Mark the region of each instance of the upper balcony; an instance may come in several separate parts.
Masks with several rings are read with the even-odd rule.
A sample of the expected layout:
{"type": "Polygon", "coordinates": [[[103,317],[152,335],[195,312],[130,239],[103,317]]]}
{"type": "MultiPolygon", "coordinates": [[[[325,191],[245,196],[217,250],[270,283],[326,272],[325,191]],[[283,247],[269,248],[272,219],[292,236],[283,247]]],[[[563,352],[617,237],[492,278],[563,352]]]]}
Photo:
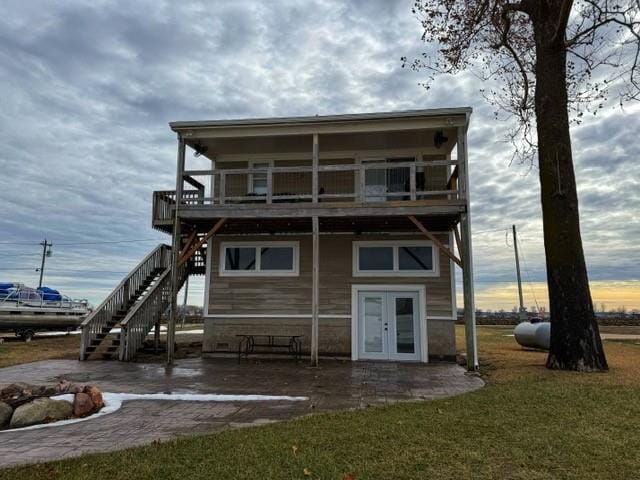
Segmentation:
{"type": "MultiPolygon", "coordinates": [[[[353,224],[359,218],[381,219],[385,222],[395,222],[394,218],[411,215],[425,217],[438,217],[439,223],[432,228],[447,230],[466,211],[468,204],[464,174],[466,170],[466,129],[469,113],[467,108],[443,112],[421,111],[421,115],[395,116],[387,114],[380,117],[363,116],[315,117],[292,119],[257,120],[248,125],[242,121],[171,124],[180,135],[178,182],[182,191],[178,203],[175,190],[153,192],[153,227],[171,232],[177,204],[180,218],[187,223],[209,225],[216,219],[224,218],[242,222],[237,231],[244,231],[257,222],[285,222],[289,226],[300,224],[314,216],[332,220],[336,229],[340,222],[353,224]],[[197,156],[211,161],[210,168],[185,168],[185,146],[191,146],[197,156]],[[451,154],[456,145],[456,155],[451,154]]],[[[228,221],[225,229],[233,230],[228,221]]]]}

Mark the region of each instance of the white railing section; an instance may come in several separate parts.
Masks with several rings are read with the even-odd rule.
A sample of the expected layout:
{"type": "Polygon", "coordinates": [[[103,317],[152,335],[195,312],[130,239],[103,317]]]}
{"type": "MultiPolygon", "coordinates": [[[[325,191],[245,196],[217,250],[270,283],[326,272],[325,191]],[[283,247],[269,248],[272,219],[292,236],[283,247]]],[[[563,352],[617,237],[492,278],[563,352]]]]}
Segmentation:
{"type": "Polygon", "coordinates": [[[166,269],[170,266],[171,256],[171,247],[161,244],[146,256],[118,285],[113,291],[81,324],[81,338],[80,359],[85,360],[88,354],[87,349],[98,336],[113,326],[113,317],[119,312],[125,312],[140,293],[144,283],[159,269],[166,269]]]}

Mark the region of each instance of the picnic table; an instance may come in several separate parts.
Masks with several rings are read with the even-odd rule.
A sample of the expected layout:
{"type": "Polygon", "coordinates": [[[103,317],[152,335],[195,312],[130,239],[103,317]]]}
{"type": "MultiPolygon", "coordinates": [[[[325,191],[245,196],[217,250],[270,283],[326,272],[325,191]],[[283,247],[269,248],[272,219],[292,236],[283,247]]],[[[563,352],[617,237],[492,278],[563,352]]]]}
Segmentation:
{"type": "Polygon", "coordinates": [[[281,350],[286,348],[289,354],[293,355],[296,360],[300,360],[302,353],[302,344],[301,339],[304,335],[281,335],[259,334],[243,334],[235,336],[241,339],[238,341],[238,361],[239,363],[243,355],[248,359],[249,354],[255,353],[255,347],[275,350],[281,350]]]}

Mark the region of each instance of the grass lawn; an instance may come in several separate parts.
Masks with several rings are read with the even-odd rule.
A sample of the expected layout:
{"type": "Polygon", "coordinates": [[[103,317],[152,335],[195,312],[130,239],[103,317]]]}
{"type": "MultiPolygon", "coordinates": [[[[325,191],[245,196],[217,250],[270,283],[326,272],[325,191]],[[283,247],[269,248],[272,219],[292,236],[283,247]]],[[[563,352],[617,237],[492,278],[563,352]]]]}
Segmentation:
{"type": "Polygon", "coordinates": [[[8,336],[4,343],[0,344],[0,368],[30,362],[52,359],[77,359],[79,354],[80,335],[67,335],[55,337],[35,337],[31,342],[25,342],[19,339],[8,336]]]}
{"type": "Polygon", "coordinates": [[[582,374],[546,371],[544,353],[520,350],[505,329],[479,328],[479,346],[487,387],[475,392],[445,400],[400,404],[357,411],[317,415],[293,421],[252,428],[225,431],[214,435],[190,438],[113,453],[91,455],[64,461],[0,471],[1,479],[133,479],[138,478],[201,479],[467,479],[487,478],[504,479],[640,479],[640,345],[633,342],[606,342],[606,348],[611,370],[605,374],[582,374]]]}

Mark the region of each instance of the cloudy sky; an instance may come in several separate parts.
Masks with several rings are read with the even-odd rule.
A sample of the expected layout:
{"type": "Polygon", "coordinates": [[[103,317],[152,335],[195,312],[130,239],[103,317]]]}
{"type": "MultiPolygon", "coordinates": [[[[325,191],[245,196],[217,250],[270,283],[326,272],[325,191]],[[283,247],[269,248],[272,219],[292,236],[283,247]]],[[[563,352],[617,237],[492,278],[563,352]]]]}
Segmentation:
{"type": "MultiPolygon", "coordinates": [[[[400,56],[416,57],[423,49],[419,22],[411,15],[412,0],[317,0],[176,2],[148,1],[5,1],[0,23],[0,262],[0,280],[37,284],[42,238],[53,241],[52,255],[47,261],[45,283],[76,297],[85,297],[97,304],[153,246],[169,238],[151,229],[151,191],[174,187],[176,141],[168,121],[361,112],[468,105],[474,107],[469,145],[470,153],[477,302],[480,307],[510,309],[517,301],[512,240],[505,232],[516,223],[521,235],[526,306],[547,305],[537,169],[510,163],[511,151],[502,140],[507,123],[496,121],[478,91],[478,81],[467,74],[439,80],[429,92],[418,85],[424,75],[401,68],[400,56]]],[[[596,118],[590,118],[572,131],[581,207],[582,229],[594,299],[598,306],[640,308],[640,162],[640,108],[628,105],[624,110],[610,108],[596,118]]],[[[202,304],[202,282],[194,282],[190,303],[202,304]]]]}

